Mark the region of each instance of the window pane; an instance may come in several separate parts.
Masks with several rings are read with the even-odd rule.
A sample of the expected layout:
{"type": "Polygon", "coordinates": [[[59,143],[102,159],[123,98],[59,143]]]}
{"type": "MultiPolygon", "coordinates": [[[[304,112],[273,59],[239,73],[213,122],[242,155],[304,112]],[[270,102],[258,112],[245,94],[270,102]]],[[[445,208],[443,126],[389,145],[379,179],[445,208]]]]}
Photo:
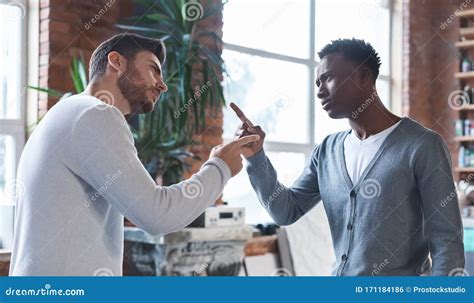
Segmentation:
{"type": "MultiPolygon", "coordinates": [[[[223,198],[229,205],[236,206],[244,206],[246,209],[246,223],[250,224],[267,223],[274,222],[260,203],[250,183],[247,173],[246,173],[245,169],[236,176],[230,180],[224,189],[223,198]]],[[[278,177],[280,182],[287,186],[291,186],[303,170],[305,162],[305,155],[300,153],[266,152],[267,155],[278,173],[278,177]]]]}
{"type": "Polygon", "coordinates": [[[390,109],[390,89],[389,84],[387,80],[377,80],[376,83],[377,90],[379,97],[384,105],[389,109],[390,109]]]}
{"type": "Polygon", "coordinates": [[[224,6],[224,19],[223,38],[225,42],[239,45],[297,57],[305,58],[309,57],[309,0],[230,0],[224,6]]]}
{"type": "Polygon", "coordinates": [[[15,170],[15,149],[16,151],[15,141],[13,137],[0,134],[0,205],[9,204],[13,204],[15,199],[16,193],[15,170]]]}
{"type": "Polygon", "coordinates": [[[379,0],[317,0],[315,5],[316,19],[315,29],[316,51],[319,52],[321,48],[332,40],[340,38],[359,38],[371,43],[380,56],[382,63],[380,73],[386,75],[389,73],[389,66],[390,12],[386,4],[389,1],[379,0]]]}
{"type": "Polygon", "coordinates": [[[13,240],[14,211],[14,207],[10,205],[4,205],[0,204],[0,249],[11,249],[13,240]]]}
{"type": "MultiPolygon", "coordinates": [[[[225,50],[223,54],[229,76],[228,80],[224,87],[227,100],[238,104],[255,124],[259,124],[267,134],[266,140],[299,143],[307,143],[308,139],[308,90],[309,80],[307,67],[303,65],[242,54],[225,50]]],[[[240,121],[229,107],[224,110],[224,137],[231,138],[240,121]]]]}
{"type": "Polygon", "coordinates": [[[21,28],[23,13],[21,7],[10,5],[0,5],[0,118],[16,119],[20,118],[20,103],[22,91],[20,81],[20,72],[22,68],[20,59],[22,51],[20,46],[21,40],[21,28]]]}
{"type": "Polygon", "coordinates": [[[336,119],[330,118],[325,110],[323,110],[321,105],[318,101],[315,108],[315,142],[319,144],[327,136],[334,133],[341,131],[348,130],[350,127],[347,119],[336,119]]]}

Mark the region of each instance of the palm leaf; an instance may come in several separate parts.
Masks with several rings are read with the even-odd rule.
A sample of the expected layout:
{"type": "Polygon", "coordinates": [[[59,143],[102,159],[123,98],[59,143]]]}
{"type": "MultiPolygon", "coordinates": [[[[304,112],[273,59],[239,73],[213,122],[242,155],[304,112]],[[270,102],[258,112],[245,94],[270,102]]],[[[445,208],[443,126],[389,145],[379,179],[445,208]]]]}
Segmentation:
{"type": "Polygon", "coordinates": [[[27,88],[29,89],[33,89],[42,92],[46,93],[51,96],[57,97],[61,97],[64,93],[58,91],[53,89],[37,87],[28,85],[27,88]]]}

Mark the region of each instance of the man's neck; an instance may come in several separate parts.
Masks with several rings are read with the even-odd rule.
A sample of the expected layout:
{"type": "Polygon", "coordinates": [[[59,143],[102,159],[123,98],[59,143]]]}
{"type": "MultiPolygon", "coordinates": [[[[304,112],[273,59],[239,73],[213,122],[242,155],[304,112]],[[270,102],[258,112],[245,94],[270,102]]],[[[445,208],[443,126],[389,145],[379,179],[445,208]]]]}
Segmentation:
{"type": "Polygon", "coordinates": [[[90,95],[95,97],[99,99],[103,102],[115,107],[121,111],[124,116],[130,113],[130,109],[129,105],[127,101],[123,96],[119,89],[116,85],[111,85],[109,81],[101,79],[102,80],[95,80],[90,82],[82,94],[90,95]]]}
{"type": "Polygon", "coordinates": [[[355,118],[349,118],[349,123],[355,134],[359,139],[363,140],[386,129],[395,124],[401,120],[401,118],[387,110],[381,101],[378,97],[377,99],[373,104],[369,106],[361,113],[355,118]]]}

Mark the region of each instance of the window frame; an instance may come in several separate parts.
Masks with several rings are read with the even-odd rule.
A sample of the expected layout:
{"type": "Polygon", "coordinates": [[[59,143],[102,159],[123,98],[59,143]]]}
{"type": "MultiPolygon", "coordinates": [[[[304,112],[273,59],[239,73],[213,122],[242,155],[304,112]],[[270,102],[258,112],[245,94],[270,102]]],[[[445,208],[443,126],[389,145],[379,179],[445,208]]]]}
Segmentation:
{"type": "MultiPolygon", "coordinates": [[[[25,144],[26,110],[26,83],[27,71],[26,67],[27,59],[27,48],[21,46],[19,82],[22,89],[19,98],[19,110],[20,114],[18,119],[4,118],[0,118],[0,134],[3,135],[12,136],[15,141],[15,172],[18,165],[21,153],[25,144]]],[[[22,16],[21,27],[21,36],[20,40],[22,46],[27,46],[27,0],[0,0],[0,4],[17,6],[24,11],[24,15],[22,16]]]]}
{"type": "MultiPolygon", "coordinates": [[[[11,136],[15,142],[14,146],[12,175],[6,175],[6,182],[14,182],[16,185],[16,178],[17,170],[21,154],[25,145],[26,137],[26,108],[27,88],[26,84],[27,76],[27,56],[28,52],[27,48],[28,30],[28,5],[27,0],[0,0],[0,4],[5,5],[11,5],[19,7],[22,10],[20,36],[20,49],[19,76],[18,74],[21,91],[19,94],[19,118],[0,118],[0,135],[11,136]]],[[[11,243],[13,239],[14,225],[14,201],[1,202],[2,209],[0,215],[2,219],[8,222],[6,230],[0,230],[1,237],[9,241],[2,243],[2,249],[11,249],[11,243]],[[10,205],[10,209],[4,207],[10,205]]]]}

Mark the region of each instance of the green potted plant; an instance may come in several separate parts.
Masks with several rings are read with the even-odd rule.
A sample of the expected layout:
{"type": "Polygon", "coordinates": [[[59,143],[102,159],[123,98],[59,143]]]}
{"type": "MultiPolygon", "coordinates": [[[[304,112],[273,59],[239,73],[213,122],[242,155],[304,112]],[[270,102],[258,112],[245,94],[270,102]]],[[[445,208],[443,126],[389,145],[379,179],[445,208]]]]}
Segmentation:
{"type": "Polygon", "coordinates": [[[222,10],[222,3],[214,4],[210,1],[203,5],[195,0],[163,0],[159,1],[151,0],[138,0],[134,2],[147,14],[129,18],[128,23],[134,26],[121,25],[127,29],[138,30],[141,34],[162,39],[167,47],[167,58],[164,65],[164,73],[168,91],[157,105],[157,109],[149,115],[141,115],[138,119],[139,128],[135,135],[135,141],[142,160],[153,178],[163,175],[163,184],[167,185],[180,182],[183,170],[188,167],[188,159],[193,156],[185,151],[186,147],[194,143],[191,138],[205,127],[207,111],[215,112],[226,104],[220,81],[224,68],[224,64],[220,51],[207,46],[224,42],[212,31],[198,30],[198,22],[205,19],[222,10]],[[202,73],[195,72],[202,69],[202,73]],[[198,73],[202,77],[195,77],[198,73]]]}

